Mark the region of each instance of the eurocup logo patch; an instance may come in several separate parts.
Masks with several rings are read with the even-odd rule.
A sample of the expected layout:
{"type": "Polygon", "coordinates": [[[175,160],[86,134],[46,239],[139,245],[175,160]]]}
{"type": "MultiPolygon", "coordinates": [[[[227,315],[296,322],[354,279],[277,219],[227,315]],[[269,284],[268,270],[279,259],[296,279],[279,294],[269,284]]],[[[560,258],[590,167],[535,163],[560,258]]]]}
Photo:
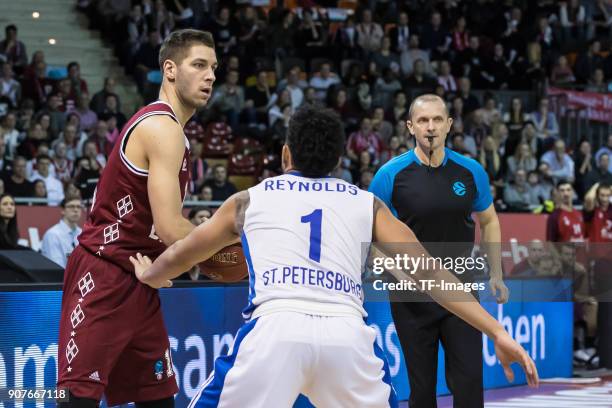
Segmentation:
{"type": "Polygon", "coordinates": [[[163,364],[162,360],[157,360],[154,367],[154,372],[157,379],[157,380],[161,380],[163,376],[163,370],[164,372],[163,364]]]}
{"type": "Polygon", "coordinates": [[[460,196],[464,196],[466,193],[466,188],[464,184],[462,182],[458,181],[454,183],[452,187],[455,194],[455,195],[460,196]]]}

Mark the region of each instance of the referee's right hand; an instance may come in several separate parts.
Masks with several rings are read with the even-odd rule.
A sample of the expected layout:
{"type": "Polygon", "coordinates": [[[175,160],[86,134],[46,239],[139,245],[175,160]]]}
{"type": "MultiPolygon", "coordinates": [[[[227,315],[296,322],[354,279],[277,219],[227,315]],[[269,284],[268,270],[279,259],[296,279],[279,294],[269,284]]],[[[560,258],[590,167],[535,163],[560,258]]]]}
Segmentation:
{"type": "Polygon", "coordinates": [[[504,373],[509,382],[514,382],[514,373],[510,365],[513,363],[519,363],[526,375],[528,385],[532,387],[537,387],[539,384],[539,378],[537,369],[534,362],[524,349],[514,340],[510,336],[507,332],[502,331],[494,340],[496,354],[504,370],[504,373]]]}

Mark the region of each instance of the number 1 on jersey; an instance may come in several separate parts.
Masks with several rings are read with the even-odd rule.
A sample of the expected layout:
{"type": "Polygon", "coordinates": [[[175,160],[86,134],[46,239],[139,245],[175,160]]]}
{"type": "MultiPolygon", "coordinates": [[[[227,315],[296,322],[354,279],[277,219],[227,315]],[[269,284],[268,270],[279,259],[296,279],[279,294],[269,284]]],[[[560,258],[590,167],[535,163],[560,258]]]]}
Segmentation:
{"type": "Polygon", "coordinates": [[[320,262],[321,246],[321,236],[322,214],[322,209],[316,209],[311,213],[301,217],[301,223],[310,223],[310,241],[309,258],[317,262],[320,262]]]}

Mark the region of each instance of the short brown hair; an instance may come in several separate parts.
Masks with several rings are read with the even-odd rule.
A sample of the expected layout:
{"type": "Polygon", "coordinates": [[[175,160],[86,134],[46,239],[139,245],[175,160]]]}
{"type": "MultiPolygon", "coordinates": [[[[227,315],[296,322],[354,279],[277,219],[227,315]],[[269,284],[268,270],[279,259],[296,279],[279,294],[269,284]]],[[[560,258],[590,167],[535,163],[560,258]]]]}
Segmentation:
{"type": "Polygon", "coordinates": [[[163,42],[159,54],[159,62],[160,68],[163,72],[163,65],[164,61],[169,59],[178,64],[184,59],[189,48],[190,47],[195,44],[201,44],[214,49],[214,40],[212,35],[210,32],[192,29],[183,29],[172,32],[163,42]]]}

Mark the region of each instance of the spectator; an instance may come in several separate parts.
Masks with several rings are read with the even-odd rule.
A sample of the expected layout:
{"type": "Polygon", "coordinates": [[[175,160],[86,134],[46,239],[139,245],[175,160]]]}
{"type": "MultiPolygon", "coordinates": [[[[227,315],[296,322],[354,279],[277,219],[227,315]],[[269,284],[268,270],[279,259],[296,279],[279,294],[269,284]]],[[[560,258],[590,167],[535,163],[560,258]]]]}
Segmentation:
{"type": "Polygon", "coordinates": [[[459,95],[462,99],[464,108],[462,113],[467,116],[471,113],[480,108],[480,103],[475,95],[471,91],[471,83],[470,79],[466,77],[462,77],[459,81],[459,86],[460,88],[459,95]]]}
{"type": "MultiPolygon", "coordinates": [[[[97,155],[97,159],[103,167],[106,163],[106,157],[108,157],[112,150],[113,145],[111,142],[109,133],[109,127],[107,122],[103,120],[99,120],[96,125],[95,129],[88,141],[96,144],[97,155]]],[[[85,151],[82,152],[84,157],[86,155],[85,151]]],[[[85,144],[82,148],[85,149],[85,144]]]]}
{"type": "Polygon", "coordinates": [[[33,184],[26,177],[26,159],[22,156],[17,156],[13,162],[13,166],[12,173],[4,179],[5,188],[7,193],[15,197],[31,197],[33,194],[33,184]]]}
{"type": "MultiPolygon", "coordinates": [[[[66,122],[66,112],[61,111],[62,103],[61,96],[58,94],[52,94],[48,99],[46,108],[44,112],[48,114],[50,118],[50,126],[51,134],[53,138],[57,137],[57,136],[64,127],[66,122]]],[[[79,122],[80,124],[80,117],[79,122]]]]}
{"type": "Polygon", "coordinates": [[[422,36],[422,44],[424,49],[428,50],[433,60],[438,60],[446,56],[447,53],[452,42],[452,40],[448,32],[442,27],[442,18],[440,12],[434,11],[431,15],[430,22],[424,26],[421,36],[422,36]]]}
{"type": "Polygon", "coordinates": [[[584,187],[584,181],[587,174],[593,170],[596,165],[592,153],[591,144],[586,140],[582,140],[580,143],[579,148],[574,151],[575,175],[575,181],[574,185],[578,196],[583,197],[586,191],[584,187]]]}
{"type": "Polygon", "coordinates": [[[358,35],[357,40],[359,45],[366,55],[367,58],[372,53],[378,51],[381,47],[384,34],[382,27],[377,22],[373,22],[372,11],[368,9],[364,9],[362,12],[362,21],[357,25],[356,30],[358,35]]]}
{"type": "Polygon", "coordinates": [[[552,83],[556,85],[563,85],[570,84],[575,82],[575,77],[573,72],[571,68],[568,64],[568,59],[563,55],[558,58],[557,63],[553,69],[550,78],[552,83]]]}
{"type": "Polygon", "coordinates": [[[51,148],[57,152],[59,143],[64,143],[66,147],[66,158],[74,163],[76,159],[82,155],[82,147],[87,139],[86,135],[82,131],[79,139],[77,139],[77,128],[73,123],[68,123],[58,137],[54,142],[52,142],[51,148]]]}
{"type": "Polygon", "coordinates": [[[382,142],[386,146],[393,132],[393,125],[385,120],[385,112],[383,108],[379,106],[374,108],[371,118],[372,122],[372,129],[379,135],[382,142]]]}
{"type": "Polygon", "coordinates": [[[421,59],[414,60],[414,66],[411,74],[405,81],[405,86],[409,89],[415,88],[420,89],[424,91],[431,92],[436,85],[436,80],[428,75],[426,71],[425,61],[421,59]]]}
{"type": "Polygon", "coordinates": [[[208,185],[204,185],[201,192],[199,197],[201,201],[210,202],[208,201],[213,201],[213,193],[212,188],[208,185]]]}
{"type": "Polygon", "coordinates": [[[50,157],[46,155],[39,155],[36,160],[36,169],[30,179],[31,182],[38,180],[44,181],[47,193],[48,203],[51,206],[58,206],[64,198],[63,184],[54,175],[50,173],[50,168],[52,161],[50,157]]]}
{"type": "Polygon", "coordinates": [[[483,69],[481,73],[481,82],[486,85],[487,88],[498,89],[507,89],[509,85],[511,76],[510,63],[506,58],[503,45],[499,43],[494,46],[494,54],[492,58],[485,59],[483,69]]]}
{"type": "Polygon", "coordinates": [[[133,4],[129,16],[127,25],[128,43],[128,47],[127,51],[130,56],[135,56],[142,44],[146,42],[147,36],[149,29],[147,22],[142,13],[142,8],[140,4],[133,4]]]}
{"type": "Polygon", "coordinates": [[[540,173],[537,171],[530,171],[528,174],[527,181],[538,200],[541,203],[547,200],[550,200],[553,188],[552,184],[541,179],[540,173]]]}
{"type": "Polygon", "coordinates": [[[302,20],[295,34],[295,38],[294,42],[300,53],[300,56],[309,64],[312,59],[326,56],[325,41],[323,28],[320,23],[314,21],[312,13],[309,9],[304,9],[302,12],[302,20]]]}
{"type": "Polygon", "coordinates": [[[188,215],[189,220],[193,225],[197,226],[201,224],[212,216],[212,212],[209,207],[203,206],[197,206],[191,208],[188,215]]]}
{"type": "Polygon", "coordinates": [[[508,126],[510,138],[515,140],[520,139],[519,137],[525,125],[525,123],[531,119],[529,114],[524,111],[523,106],[522,100],[518,97],[514,97],[511,101],[510,110],[503,115],[503,120],[506,124],[508,126]]]}
{"type": "MultiPolygon", "coordinates": [[[[612,157],[612,132],[610,135],[609,133],[607,140],[606,145],[603,146],[599,148],[595,155],[595,159],[598,163],[599,162],[599,158],[602,154],[606,154],[610,157],[612,157]]],[[[612,172],[612,163],[610,163],[609,171],[612,172]]]]}
{"type": "Polygon", "coordinates": [[[21,74],[27,65],[27,54],[25,45],[17,39],[17,27],[12,24],[5,27],[5,39],[0,42],[0,55],[4,54],[4,59],[16,70],[18,74],[21,74]]]}
{"type": "Polygon", "coordinates": [[[526,122],[522,132],[522,136],[519,140],[526,143],[530,145],[531,149],[535,154],[536,158],[541,156],[542,148],[542,141],[539,137],[538,139],[535,126],[531,121],[526,122]]]}
{"type": "Polygon", "coordinates": [[[7,62],[1,62],[0,65],[1,72],[0,83],[0,98],[5,98],[9,100],[12,108],[16,108],[21,98],[21,85],[14,78],[14,74],[11,65],[7,62]]]}
{"type": "Polygon", "coordinates": [[[268,111],[268,119],[269,127],[272,128],[277,120],[284,118],[282,107],[288,104],[291,105],[291,95],[287,89],[283,89],[277,93],[273,99],[273,104],[268,111]]]}
{"type": "Polygon", "coordinates": [[[466,18],[463,16],[459,16],[456,21],[455,26],[452,32],[452,46],[455,51],[460,53],[464,51],[469,45],[469,34],[466,30],[466,18]]]}
{"type": "Polygon", "coordinates": [[[337,89],[333,98],[331,108],[336,111],[341,118],[346,127],[350,125],[350,124],[355,122],[354,116],[356,116],[356,113],[347,98],[347,91],[343,88],[337,89]]]}
{"type": "Polygon", "coordinates": [[[544,142],[551,141],[559,137],[559,128],[556,116],[553,112],[549,110],[549,98],[542,98],[540,101],[538,110],[532,113],[532,119],[536,128],[538,137],[544,140],[544,142]]]}
{"type": "Polygon", "coordinates": [[[612,185],[612,173],[609,169],[610,161],[610,155],[607,153],[603,153],[598,156],[597,165],[592,168],[586,175],[583,182],[583,191],[588,192],[591,187],[597,183],[602,184],[608,185],[612,185]]]}
{"type": "Polygon", "coordinates": [[[455,74],[469,78],[475,88],[480,89],[484,88],[488,85],[482,74],[484,67],[485,60],[483,52],[481,48],[479,36],[472,34],[470,37],[469,47],[456,57],[455,74]]]}
{"type": "Polygon", "coordinates": [[[506,179],[515,179],[515,173],[519,170],[523,170],[526,172],[531,172],[535,170],[537,166],[537,160],[535,157],[530,145],[524,142],[520,143],[515,152],[514,155],[507,157],[507,170],[506,179]]]}
{"type": "Polygon", "coordinates": [[[83,206],[80,197],[68,197],[60,202],[60,206],[62,209],[61,213],[62,217],[59,222],[47,230],[43,237],[41,250],[41,254],[65,269],[68,258],[74,249],[78,244],[78,237],[82,230],[78,224],[81,219],[83,206]]]}
{"type": "Polygon", "coordinates": [[[491,182],[495,182],[499,179],[501,167],[501,160],[498,151],[497,146],[494,140],[491,136],[488,136],[483,139],[482,147],[480,150],[479,161],[485,170],[491,182]]]}
{"type": "Polygon", "coordinates": [[[247,118],[247,123],[266,123],[267,113],[272,95],[268,81],[267,71],[260,70],[257,74],[257,79],[255,85],[247,88],[245,94],[245,111],[247,118]]]}
{"type": "Polygon", "coordinates": [[[225,83],[215,88],[215,91],[209,104],[218,108],[228,119],[228,123],[232,128],[237,129],[239,124],[239,116],[245,105],[245,97],[244,88],[239,83],[239,72],[235,70],[230,70],[227,75],[225,83]]]}
{"type": "Polygon", "coordinates": [[[118,112],[121,111],[121,105],[119,96],[115,92],[115,79],[111,77],[106,77],[104,80],[104,84],[103,89],[94,94],[91,100],[89,108],[97,114],[97,115],[101,115],[104,111],[106,107],[107,103],[107,95],[115,95],[116,103],[116,109],[118,112]]]}
{"type": "MultiPolygon", "coordinates": [[[[391,108],[394,94],[402,89],[402,85],[398,79],[392,68],[385,68],[383,71],[383,77],[376,79],[374,87],[374,99],[376,104],[382,106],[384,110],[391,108]]],[[[423,81],[426,79],[422,76],[418,76],[423,81]]],[[[411,86],[408,82],[406,85],[411,86]]]]}
{"type": "Polygon", "coordinates": [[[411,34],[409,41],[409,45],[408,49],[402,52],[400,56],[400,63],[402,72],[404,76],[408,76],[413,73],[414,65],[415,61],[419,59],[424,61],[426,67],[425,71],[430,73],[431,69],[429,65],[430,61],[428,53],[424,50],[420,48],[419,36],[415,34],[411,34]]]}
{"type": "Polygon", "coordinates": [[[36,107],[39,108],[45,104],[49,95],[51,94],[54,88],[54,81],[47,77],[46,71],[47,67],[46,63],[43,60],[36,63],[34,72],[32,76],[25,77],[22,81],[22,93],[24,98],[32,99],[36,107]]]}
{"type": "Polygon", "coordinates": [[[513,267],[511,274],[513,276],[519,276],[525,273],[530,270],[536,270],[538,265],[543,257],[547,255],[547,250],[544,244],[539,240],[532,240],[529,244],[527,250],[528,250],[526,258],[522,260],[513,267]]]}
{"type": "Polygon", "coordinates": [[[235,185],[228,180],[226,167],[222,165],[216,165],[213,169],[213,179],[204,184],[212,189],[212,201],[224,201],[232,195],[237,192],[235,185]]]}
{"type": "Polygon", "coordinates": [[[158,57],[161,44],[160,39],[160,35],[158,31],[153,30],[148,33],[148,40],[140,45],[134,59],[135,71],[135,78],[138,88],[142,94],[145,90],[145,86],[147,82],[147,76],[149,72],[159,70],[160,68],[158,57]]]}
{"type": "Polygon", "coordinates": [[[384,36],[382,42],[381,49],[373,53],[372,59],[376,64],[379,68],[383,70],[387,68],[391,68],[392,65],[399,67],[400,62],[399,55],[394,53],[391,49],[391,40],[389,36],[384,36]]]}
{"type": "Polygon", "coordinates": [[[236,22],[231,18],[230,9],[227,7],[221,7],[217,16],[212,23],[211,30],[216,43],[216,48],[221,55],[229,55],[237,44],[237,38],[238,28],[236,22]]]}
{"type": "Polygon", "coordinates": [[[360,181],[358,187],[362,189],[367,191],[370,185],[375,173],[373,169],[371,168],[367,168],[369,169],[364,169],[361,173],[360,177],[360,181]]]}
{"type": "Polygon", "coordinates": [[[378,161],[383,150],[383,145],[379,135],[373,131],[371,119],[364,117],[361,122],[359,130],[350,135],[347,142],[347,155],[353,162],[357,163],[362,152],[367,151],[374,156],[374,162],[378,162],[378,161]]]}
{"type": "Polygon", "coordinates": [[[9,111],[2,119],[1,123],[0,132],[0,137],[4,140],[6,151],[5,149],[4,157],[9,160],[13,159],[15,155],[17,147],[19,144],[21,139],[21,135],[19,131],[15,128],[17,122],[17,118],[15,112],[9,111]]]}
{"type": "Polygon", "coordinates": [[[338,75],[331,70],[331,65],[328,61],[321,64],[319,72],[315,73],[310,80],[309,85],[315,89],[317,100],[324,101],[327,95],[327,92],[330,87],[341,83],[338,75]]]}
{"type": "Polygon", "coordinates": [[[586,35],[586,14],[584,6],[580,4],[579,0],[569,0],[569,6],[567,1],[563,1],[559,2],[559,16],[565,43],[571,42],[573,38],[582,41],[586,35]]]}
{"type": "Polygon", "coordinates": [[[492,128],[496,123],[501,122],[501,113],[498,109],[496,105],[496,99],[492,93],[487,92],[484,96],[484,106],[476,112],[482,116],[483,123],[488,129],[492,129],[492,128]]]}
{"type": "Polygon", "coordinates": [[[147,26],[152,27],[161,33],[162,38],[166,38],[175,28],[175,21],[173,13],[169,12],[165,5],[163,0],[155,0],[154,4],[154,8],[148,16],[147,26]]]}
{"type": "MultiPolygon", "coordinates": [[[[287,89],[289,91],[291,99],[291,104],[294,111],[303,103],[304,97],[304,93],[302,88],[306,88],[308,85],[305,81],[301,81],[299,77],[300,68],[296,66],[290,69],[287,75],[287,80],[284,89],[287,89]],[[301,85],[300,82],[305,82],[301,85]]],[[[279,83],[278,89],[282,89],[283,88],[282,84],[279,83]]]]}
{"type": "Polygon", "coordinates": [[[47,193],[46,186],[44,181],[39,179],[34,182],[33,186],[33,190],[34,192],[33,197],[38,199],[42,199],[46,200],[42,203],[34,203],[34,205],[45,205],[46,207],[47,199],[47,193]]]}
{"type": "Polygon", "coordinates": [[[604,70],[600,68],[596,68],[593,73],[592,77],[590,78],[587,86],[584,90],[588,92],[607,93],[608,91],[608,85],[605,80],[604,70]]]}
{"type": "Polygon", "coordinates": [[[409,16],[405,11],[401,11],[398,16],[398,20],[396,25],[390,29],[389,33],[389,37],[391,41],[391,49],[395,52],[399,54],[403,52],[408,50],[409,46],[409,40],[411,32],[409,25],[409,16]]]}
{"type": "Polygon", "coordinates": [[[40,123],[33,123],[28,130],[25,140],[23,140],[17,148],[16,153],[24,157],[29,160],[35,157],[38,153],[38,149],[40,145],[47,142],[47,138],[42,126],[40,123]]]}
{"type": "Polygon", "coordinates": [[[19,238],[15,201],[12,195],[5,193],[0,196],[0,250],[10,250],[19,248],[18,242],[19,238]]]}
{"type": "Polygon", "coordinates": [[[437,80],[439,85],[440,85],[444,88],[445,92],[456,93],[458,89],[456,80],[455,79],[451,72],[451,68],[450,64],[448,60],[441,60],[439,66],[439,72],[437,80]]]}
{"type": "Polygon", "coordinates": [[[494,207],[497,213],[498,212],[503,212],[507,211],[507,206],[506,204],[500,196],[497,187],[493,184],[489,185],[494,207]]]}
{"type": "Polygon", "coordinates": [[[408,118],[408,113],[407,100],[406,93],[402,90],[398,90],[394,95],[393,106],[388,112],[386,116],[386,120],[396,124],[399,121],[406,121],[408,118]]]}
{"type": "Polygon", "coordinates": [[[603,59],[600,54],[601,50],[601,42],[598,40],[592,40],[589,45],[586,51],[580,53],[577,58],[574,67],[574,71],[577,82],[584,84],[591,79],[595,70],[603,67],[603,59]]]}
{"type": "MultiPolygon", "coordinates": [[[[296,30],[295,21],[295,15],[292,10],[288,10],[284,9],[279,23],[269,25],[266,37],[266,43],[268,47],[268,53],[270,56],[277,57],[281,59],[291,55],[295,52],[295,46],[294,39],[296,30]]],[[[215,35],[214,37],[218,47],[219,41],[215,35]]]]}
{"type": "Polygon", "coordinates": [[[341,61],[345,59],[361,59],[362,51],[358,43],[358,33],[356,27],[354,16],[350,15],[343,24],[339,28],[333,41],[340,60],[341,61]]]}
{"type": "Polygon", "coordinates": [[[61,182],[65,184],[71,181],[74,168],[73,160],[68,159],[67,155],[68,153],[67,146],[63,141],[59,141],[55,146],[52,161],[52,166],[55,170],[55,175],[61,182]]]}
{"type": "Polygon", "coordinates": [[[553,182],[565,181],[571,184],[574,180],[574,162],[570,156],[566,152],[564,140],[556,140],[553,150],[548,151],[542,156],[541,161],[548,164],[550,169],[550,173],[553,178],[553,182]]]}
{"type": "Polygon", "coordinates": [[[98,118],[95,112],[89,108],[89,97],[87,93],[83,91],[77,99],[77,103],[75,109],[71,111],[75,113],[79,116],[81,128],[84,132],[89,132],[93,130],[98,122],[98,118]]]}
{"type": "Polygon", "coordinates": [[[12,170],[12,162],[6,158],[6,149],[4,139],[0,137],[0,177],[5,177],[8,171],[12,170]]]}
{"type": "Polygon", "coordinates": [[[190,145],[191,145],[190,151],[191,175],[191,186],[190,190],[191,194],[195,194],[200,191],[206,179],[208,171],[208,166],[206,162],[202,157],[203,149],[203,144],[192,138],[190,145]]]}
{"type": "Polygon", "coordinates": [[[92,141],[87,141],[83,146],[83,156],[78,161],[76,166],[74,178],[76,186],[79,188],[82,198],[86,200],[92,198],[95,187],[104,166],[105,161],[104,157],[98,151],[97,144],[92,141]]]}
{"type": "Polygon", "coordinates": [[[71,84],[71,94],[73,95],[73,99],[78,100],[81,94],[88,94],[88,87],[86,81],[81,78],[80,69],[80,65],[76,62],[72,61],[67,66],[68,78],[71,84]]]}
{"type": "Polygon", "coordinates": [[[522,169],[518,169],[514,176],[514,182],[505,186],[504,191],[504,200],[510,211],[525,211],[530,209],[530,206],[535,206],[539,204],[538,196],[527,182],[527,173],[522,169]]]}

